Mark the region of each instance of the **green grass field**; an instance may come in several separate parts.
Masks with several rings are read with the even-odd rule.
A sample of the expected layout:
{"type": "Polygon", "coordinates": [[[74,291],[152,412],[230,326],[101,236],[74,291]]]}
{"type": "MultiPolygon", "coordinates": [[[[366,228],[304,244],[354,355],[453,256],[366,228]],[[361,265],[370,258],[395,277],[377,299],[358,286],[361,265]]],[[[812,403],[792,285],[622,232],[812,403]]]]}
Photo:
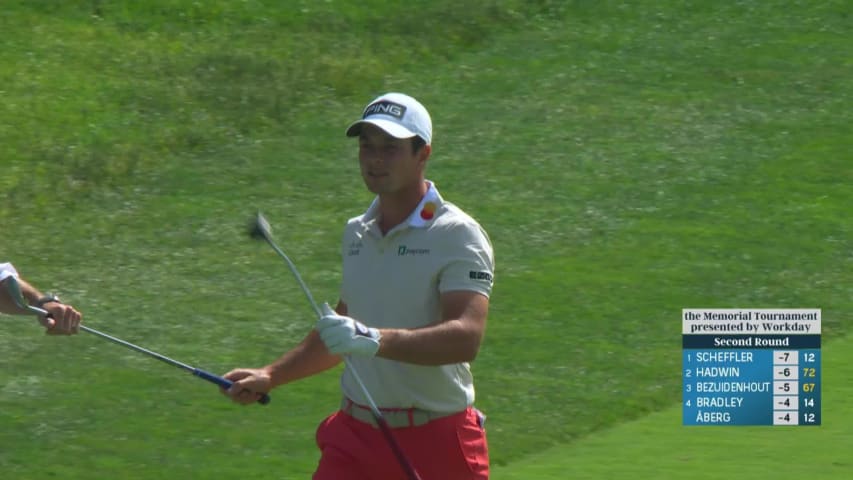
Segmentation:
{"type": "MultiPolygon", "coordinates": [[[[487,413],[494,478],[687,478],[752,478],[783,463],[785,474],[844,480],[850,476],[850,329],[853,307],[853,126],[853,52],[851,8],[843,1],[636,2],[540,1],[327,2],[5,1],[0,16],[0,261],[13,261],[27,279],[81,307],[90,326],[213,372],[266,363],[298,342],[312,325],[312,314],[294,280],[271,250],[244,237],[245,223],[260,208],[319,300],[335,301],[340,273],[338,243],[345,220],[365,210],[371,199],[359,179],[354,143],[342,133],[368,100],[385,91],[405,91],[423,100],[435,121],[434,150],[428,174],[445,196],[481,221],[495,245],[497,269],[486,341],[474,367],[479,407],[487,413]],[[824,314],[824,426],[812,429],[680,427],[682,307],[819,307],[824,314]]],[[[338,406],[338,378],[334,372],[276,390],[269,407],[238,408],[203,381],[92,336],[46,338],[29,318],[3,316],[0,329],[0,471],[10,480],[212,478],[241,474],[255,479],[310,478],[318,456],[312,439],[317,423],[338,406]]]]}
{"type": "Polygon", "coordinates": [[[588,436],[568,445],[560,445],[525,458],[495,472],[494,477],[507,480],[539,478],[606,479],[659,478],[672,479],[686,478],[706,480],[723,478],[737,480],[771,477],[787,480],[807,478],[833,479],[847,478],[853,468],[847,447],[853,440],[849,426],[853,413],[853,406],[847,399],[853,392],[853,384],[848,380],[853,373],[853,339],[847,337],[821,349],[825,359],[821,366],[826,374],[822,381],[831,386],[823,392],[822,426],[814,428],[804,427],[682,427],[682,409],[680,405],[588,436]]]}

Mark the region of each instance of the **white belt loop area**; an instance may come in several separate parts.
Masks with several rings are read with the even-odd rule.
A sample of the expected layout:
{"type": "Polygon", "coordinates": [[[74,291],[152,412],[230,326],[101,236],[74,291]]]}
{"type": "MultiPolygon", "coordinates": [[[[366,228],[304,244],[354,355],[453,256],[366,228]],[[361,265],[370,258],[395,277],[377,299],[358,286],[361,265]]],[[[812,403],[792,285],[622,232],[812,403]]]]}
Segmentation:
{"type": "MultiPolygon", "coordinates": [[[[416,408],[380,408],[383,417],[391,428],[400,428],[421,426],[426,424],[433,420],[453,415],[460,412],[436,412],[424,410],[416,408]]],[[[369,407],[357,404],[353,402],[347,397],[343,397],[342,400],[340,410],[345,413],[360,421],[371,424],[375,428],[379,428],[369,407]]]]}

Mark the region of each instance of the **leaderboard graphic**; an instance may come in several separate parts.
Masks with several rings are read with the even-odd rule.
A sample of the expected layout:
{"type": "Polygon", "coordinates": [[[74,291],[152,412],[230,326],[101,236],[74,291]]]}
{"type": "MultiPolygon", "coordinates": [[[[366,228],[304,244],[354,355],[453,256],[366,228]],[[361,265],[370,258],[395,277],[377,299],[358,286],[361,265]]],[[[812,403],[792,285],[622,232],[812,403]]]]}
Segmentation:
{"type": "Polygon", "coordinates": [[[816,426],[821,424],[821,309],[747,309],[682,309],[683,401],[683,425],[763,425],[816,426]]]}

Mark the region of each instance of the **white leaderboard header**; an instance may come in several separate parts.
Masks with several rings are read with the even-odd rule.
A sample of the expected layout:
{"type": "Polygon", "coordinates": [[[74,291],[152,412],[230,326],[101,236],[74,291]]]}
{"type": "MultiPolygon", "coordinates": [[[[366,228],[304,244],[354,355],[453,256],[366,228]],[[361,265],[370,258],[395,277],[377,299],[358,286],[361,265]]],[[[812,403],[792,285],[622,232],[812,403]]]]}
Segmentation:
{"type": "Polygon", "coordinates": [[[774,335],[821,335],[821,309],[736,309],[682,309],[683,335],[751,334],[774,335]]]}

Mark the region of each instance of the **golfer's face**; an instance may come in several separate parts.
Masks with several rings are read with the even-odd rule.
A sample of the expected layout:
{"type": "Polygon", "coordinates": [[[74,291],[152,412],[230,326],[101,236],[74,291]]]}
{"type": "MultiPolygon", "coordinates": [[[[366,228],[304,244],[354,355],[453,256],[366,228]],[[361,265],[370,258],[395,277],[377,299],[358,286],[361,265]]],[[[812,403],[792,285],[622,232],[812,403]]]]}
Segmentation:
{"type": "Polygon", "coordinates": [[[411,139],[398,139],[389,135],[379,128],[369,124],[364,124],[359,139],[359,158],[362,176],[367,187],[371,192],[378,194],[393,193],[419,179],[420,172],[418,159],[412,151],[411,139]]]}

